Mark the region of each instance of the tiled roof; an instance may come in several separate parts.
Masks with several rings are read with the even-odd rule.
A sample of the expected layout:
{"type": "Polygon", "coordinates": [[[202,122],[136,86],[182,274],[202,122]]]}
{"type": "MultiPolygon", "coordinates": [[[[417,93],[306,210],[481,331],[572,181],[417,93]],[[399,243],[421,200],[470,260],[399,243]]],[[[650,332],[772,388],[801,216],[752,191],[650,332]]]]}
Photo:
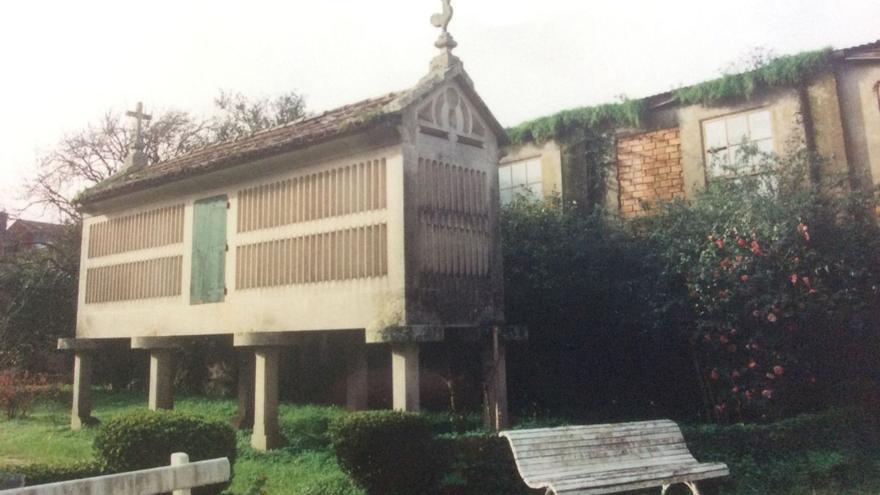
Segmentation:
{"type": "Polygon", "coordinates": [[[137,169],[124,171],[83,192],[77,200],[81,203],[92,202],[179,179],[242,164],[251,161],[299,149],[363,130],[399,112],[399,108],[389,105],[404,93],[392,93],[344,106],[323,113],[259,132],[250,136],[209,146],[177,158],[137,169]]]}

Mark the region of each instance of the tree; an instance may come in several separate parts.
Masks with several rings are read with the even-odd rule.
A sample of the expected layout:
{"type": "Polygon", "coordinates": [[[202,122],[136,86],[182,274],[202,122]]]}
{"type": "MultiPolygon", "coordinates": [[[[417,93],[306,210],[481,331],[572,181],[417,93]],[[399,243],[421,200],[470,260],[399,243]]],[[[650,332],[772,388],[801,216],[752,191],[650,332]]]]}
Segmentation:
{"type": "Polygon", "coordinates": [[[46,357],[54,348],[56,338],[73,336],[75,325],[79,244],[79,229],[71,225],[52,245],[0,259],[0,369],[15,368],[41,372],[48,371],[46,357]]]}
{"type": "MultiPolygon", "coordinates": [[[[25,193],[31,202],[27,206],[39,206],[57,213],[63,220],[78,223],[79,216],[72,199],[78,191],[107,179],[121,169],[132,140],[130,129],[120,112],[108,111],[100,120],[66,136],[52,149],[39,158],[36,175],[25,184],[25,193]]],[[[223,91],[215,101],[218,114],[202,118],[186,111],[171,110],[154,115],[145,128],[145,152],[148,158],[148,165],[174,158],[207,145],[245,136],[261,130],[293,121],[306,115],[304,99],[294,91],[274,98],[249,99],[241,94],[223,91]]]]}

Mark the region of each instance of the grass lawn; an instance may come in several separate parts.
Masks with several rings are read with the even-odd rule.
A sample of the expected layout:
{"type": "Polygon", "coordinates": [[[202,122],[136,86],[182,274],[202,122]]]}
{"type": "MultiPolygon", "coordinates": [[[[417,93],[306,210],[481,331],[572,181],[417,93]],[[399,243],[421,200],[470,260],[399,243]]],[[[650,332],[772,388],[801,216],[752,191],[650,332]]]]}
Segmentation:
{"type": "MultiPolygon", "coordinates": [[[[272,494],[303,493],[321,486],[339,486],[345,490],[339,493],[360,493],[351,487],[347,477],[339,468],[332,452],[324,442],[309,431],[321,427],[313,425],[315,421],[323,422],[342,411],[335,408],[281,404],[280,411],[282,430],[297,429],[299,439],[286,448],[268,453],[257,452],[249,447],[249,432],[240,432],[238,436],[238,454],[231,491],[245,494],[256,480],[265,475],[265,491],[272,494]]],[[[69,430],[69,405],[58,402],[41,402],[28,418],[0,422],[0,469],[33,463],[50,464],[94,459],[92,447],[95,429],[91,428],[76,432],[69,430]]],[[[146,396],[137,393],[96,391],[94,393],[94,416],[101,420],[106,420],[119,413],[146,408],[146,396]]],[[[175,397],[175,409],[194,413],[215,419],[226,421],[233,417],[237,407],[233,400],[198,397],[175,397]]]]}
{"type": "MultiPolygon", "coordinates": [[[[770,425],[685,426],[684,431],[690,447],[699,460],[725,462],[731,467],[732,476],[720,483],[708,483],[704,491],[707,495],[796,494],[824,495],[839,494],[880,494],[880,418],[860,411],[832,410],[821,414],[801,416],[770,425]]],[[[259,479],[265,478],[264,493],[306,495],[363,495],[339,468],[325,435],[328,422],[344,412],[338,408],[282,404],[280,408],[280,426],[289,443],[286,447],[269,453],[255,452],[249,445],[249,432],[238,433],[238,453],[231,492],[245,495],[259,479]]],[[[94,459],[92,444],[96,429],[73,432],[69,430],[69,407],[66,401],[42,401],[28,418],[0,422],[0,470],[28,464],[60,464],[94,459]]],[[[146,407],[146,398],[142,393],[94,391],[95,414],[102,421],[117,414],[146,407]]],[[[234,400],[197,397],[177,397],[175,408],[226,422],[235,414],[236,406],[234,400]]],[[[449,418],[438,413],[430,418],[442,429],[449,418]]],[[[472,491],[446,490],[443,495],[470,495],[472,491]]],[[[474,428],[478,422],[471,417],[467,424],[474,428]]],[[[541,421],[552,426],[560,423],[541,421]]]]}

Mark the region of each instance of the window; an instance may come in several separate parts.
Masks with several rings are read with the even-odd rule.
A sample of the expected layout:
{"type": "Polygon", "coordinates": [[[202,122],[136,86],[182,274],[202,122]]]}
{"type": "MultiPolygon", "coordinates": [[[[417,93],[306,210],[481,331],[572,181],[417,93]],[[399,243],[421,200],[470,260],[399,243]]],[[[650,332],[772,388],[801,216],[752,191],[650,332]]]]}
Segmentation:
{"type": "Polygon", "coordinates": [[[542,174],[540,157],[534,158],[503,165],[499,167],[499,183],[501,199],[501,204],[509,204],[519,193],[536,199],[543,198],[542,174]]]}
{"type": "Polygon", "coordinates": [[[770,153],[774,152],[771,118],[769,110],[757,110],[728,116],[703,122],[704,148],[709,177],[722,177],[752,172],[751,167],[755,163],[746,163],[742,156],[742,149],[744,145],[755,147],[760,153],[770,153]]]}

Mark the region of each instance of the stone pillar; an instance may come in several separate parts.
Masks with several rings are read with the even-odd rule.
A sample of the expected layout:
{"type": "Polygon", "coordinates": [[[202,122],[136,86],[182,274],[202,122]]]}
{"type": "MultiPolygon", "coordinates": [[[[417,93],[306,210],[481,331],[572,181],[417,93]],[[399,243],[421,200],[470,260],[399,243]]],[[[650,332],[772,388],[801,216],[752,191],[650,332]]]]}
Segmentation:
{"type": "Polygon", "coordinates": [[[396,343],[391,346],[392,358],[392,380],[393,410],[416,412],[420,411],[419,343],[396,343]]]}
{"type": "Polygon", "coordinates": [[[484,425],[488,428],[498,431],[509,426],[507,391],[506,362],[506,347],[505,342],[501,337],[499,328],[495,326],[492,330],[489,342],[484,351],[483,365],[484,375],[485,405],[484,425]]]}
{"type": "Polygon", "coordinates": [[[349,353],[348,373],[346,379],[346,409],[350,411],[360,411],[368,409],[368,372],[367,349],[365,344],[361,343],[359,344],[352,344],[349,348],[349,353]]]}
{"type": "Polygon", "coordinates": [[[238,370],[238,411],[236,416],[232,422],[234,428],[239,429],[252,429],[254,422],[254,376],[255,370],[254,353],[247,351],[239,351],[238,370]]]}
{"type": "Polygon", "coordinates": [[[95,352],[100,349],[99,341],[92,339],[63,338],[58,340],[57,345],[58,350],[74,352],[74,370],[71,415],[71,430],[79,430],[83,427],[98,422],[91,415],[92,406],[91,399],[92,365],[95,352]]]}
{"type": "Polygon", "coordinates": [[[169,409],[173,409],[173,349],[150,349],[150,362],[149,393],[148,406],[150,410],[169,409]]]}
{"type": "Polygon", "coordinates": [[[255,348],[255,371],[254,376],[255,380],[254,395],[255,400],[254,415],[254,426],[251,444],[254,449],[261,451],[266,451],[278,447],[281,442],[278,424],[278,377],[279,357],[280,353],[277,347],[255,348]]]}
{"type": "Polygon", "coordinates": [[[91,351],[75,350],[74,365],[73,392],[73,401],[71,415],[71,430],[79,430],[94,421],[91,415],[92,404],[91,399],[92,365],[93,358],[91,351]]]}

